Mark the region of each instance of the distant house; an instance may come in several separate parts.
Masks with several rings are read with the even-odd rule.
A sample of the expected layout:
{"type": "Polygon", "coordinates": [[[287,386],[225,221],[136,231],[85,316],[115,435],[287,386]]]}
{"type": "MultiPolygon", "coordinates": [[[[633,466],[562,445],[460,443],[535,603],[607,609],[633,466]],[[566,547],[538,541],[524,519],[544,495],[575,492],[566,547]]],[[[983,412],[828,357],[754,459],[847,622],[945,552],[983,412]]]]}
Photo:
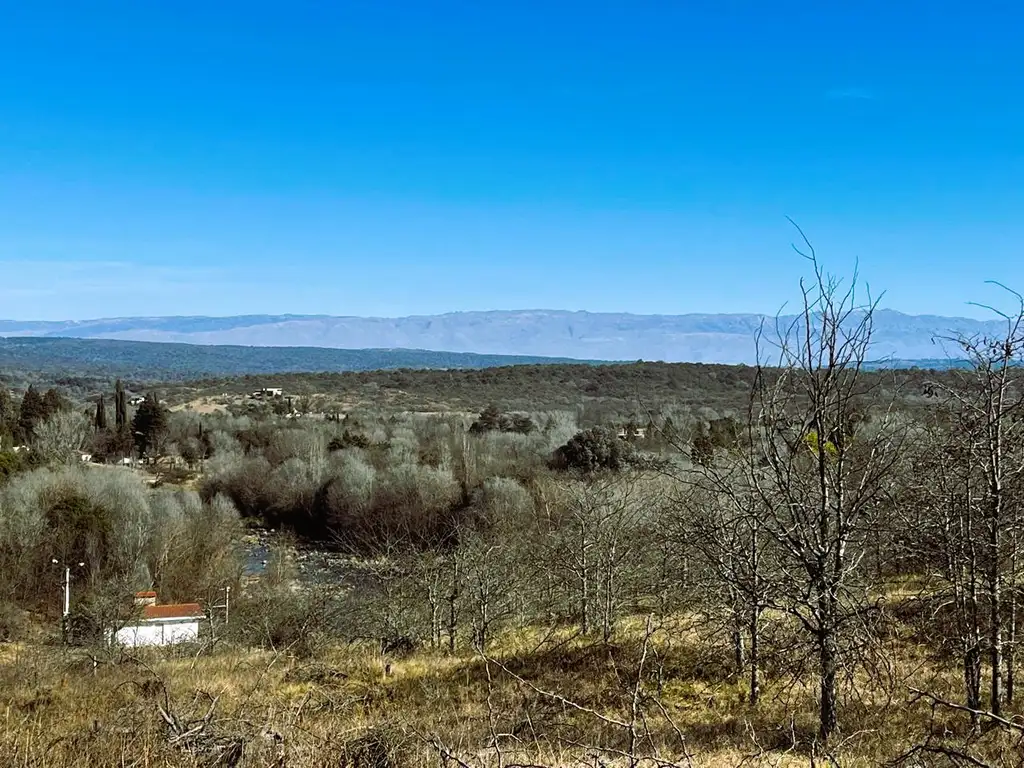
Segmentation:
{"type": "Polygon", "coordinates": [[[140,592],[135,594],[135,605],[142,608],[141,614],[133,623],[119,629],[110,635],[110,639],[113,644],[129,647],[152,646],[163,646],[199,640],[199,624],[206,617],[199,603],[188,603],[160,605],[155,592],[140,592]]]}
{"type": "Polygon", "coordinates": [[[633,427],[630,431],[625,427],[618,429],[617,436],[621,439],[639,439],[641,440],[646,439],[647,433],[646,427],[633,427]]]}
{"type": "Polygon", "coordinates": [[[250,399],[274,399],[283,397],[283,388],[265,387],[250,394],[250,399]]]}
{"type": "Polygon", "coordinates": [[[128,399],[128,404],[132,406],[138,406],[145,402],[145,397],[136,395],[128,399]]]}

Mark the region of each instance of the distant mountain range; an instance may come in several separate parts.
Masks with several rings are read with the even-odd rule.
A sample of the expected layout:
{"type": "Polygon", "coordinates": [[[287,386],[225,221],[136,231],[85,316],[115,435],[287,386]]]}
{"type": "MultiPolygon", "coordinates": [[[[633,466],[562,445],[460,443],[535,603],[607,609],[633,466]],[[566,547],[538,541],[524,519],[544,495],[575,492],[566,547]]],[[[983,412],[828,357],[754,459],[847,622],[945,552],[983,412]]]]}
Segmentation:
{"type": "MultiPolygon", "coordinates": [[[[668,362],[755,363],[755,336],[763,321],[772,326],[776,319],[753,314],[648,315],[537,310],[514,311],[461,312],[440,315],[384,318],[284,315],[258,315],[223,317],[140,317],[58,322],[0,321],[0,336],[94,339],[267,347],[307,347],[345,350],[388,349],[421,350],[524,357],[567,358],[583,360],[660,360],[668,362]]],[[[956,350],[934,339],[957,334],[999,333],[1005,330],[1004,321],[981,321],[963,318],[906,315],[890,309],[876,312],[872,359],[947,360],[956,350]]]]}
{"type": "Polygon", "coordinates": [[[407,349],[333,349],[302,347],[259,347],[142,342],[99,339],[0,337],[0,380],[13,373],[40,375],[46,382],[85,377],[101,379],[119,377],[140,381],[180,381],[204,378],[232,377],[240,375],[369,371],[401,369],[477,369],[516,365],[594,362],[542,357],[490,355],[407,349]]]}

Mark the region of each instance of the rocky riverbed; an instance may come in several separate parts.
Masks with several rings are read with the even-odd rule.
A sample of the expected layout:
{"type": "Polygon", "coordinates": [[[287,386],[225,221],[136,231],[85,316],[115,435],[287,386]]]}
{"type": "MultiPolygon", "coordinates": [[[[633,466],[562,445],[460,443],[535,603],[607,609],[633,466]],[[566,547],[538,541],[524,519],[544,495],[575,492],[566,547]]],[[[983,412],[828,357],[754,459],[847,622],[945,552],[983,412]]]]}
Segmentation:
{"type": "Polygon", "coordinates": [[[266,575],[269,569],[282,558],[293,565],[299,588],[323,587],[328,586],[351,588],[366,584],[372,576],[374,564],[366,560],[298,540],[290,534],[275,530],[260,528],[253,528],[248,530],[243,540],[245,562],[244,576],[249,579],[258,579],[266,575]]]}

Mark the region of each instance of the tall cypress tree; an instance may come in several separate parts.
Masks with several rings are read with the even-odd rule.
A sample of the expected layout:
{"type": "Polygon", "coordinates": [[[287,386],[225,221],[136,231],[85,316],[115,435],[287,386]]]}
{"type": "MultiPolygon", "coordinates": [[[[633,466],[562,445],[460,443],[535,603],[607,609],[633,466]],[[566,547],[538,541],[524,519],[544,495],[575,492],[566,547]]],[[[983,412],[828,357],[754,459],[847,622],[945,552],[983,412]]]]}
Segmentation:
{"type": "Polygon", "coordinates": [[[103,431],[107,429],[107,416],[104,397],[101,393],[97,402],[94,424],[96,431],[103,431]]]}
{"type": "Polygon", "coordinates": [[[17,409],[8,389],[4,386],[0,386],[0,442],[6,437],[12,436],[17,426],[18,416],[17,409]]]}
{"type": "Polygon", "coordinates": [[[45,393],[43,397],[43,401],[45,409],[45,416],[44,420],[47,419],[58,412],[64,410],[68,404],[65,400],[55,388],[50,388],[45,393]]]}
{"type": "Polygon", "coordinates": [[[34,386],[30,385],[23,398],[20,406],[18,424],[19,438],[26,442],[32,442],[36,426],[46,419],[47,415],[46,404],[34,386]]]}
{"type": "Polygon", "coordinates": [[[123,431],[128,425],[127,412],[127,401],[124,386],[119,378],[115,385],[115,420],[117,431],[123,431]]]}
{"type": "Polygon", "coordinates": [[[158,453],[160,444],[167,430],[167,411],[160,405],[156,395],[151,393],[139,407],[135,414],[132,425],[135,443],[141,455],[158,453]]]}

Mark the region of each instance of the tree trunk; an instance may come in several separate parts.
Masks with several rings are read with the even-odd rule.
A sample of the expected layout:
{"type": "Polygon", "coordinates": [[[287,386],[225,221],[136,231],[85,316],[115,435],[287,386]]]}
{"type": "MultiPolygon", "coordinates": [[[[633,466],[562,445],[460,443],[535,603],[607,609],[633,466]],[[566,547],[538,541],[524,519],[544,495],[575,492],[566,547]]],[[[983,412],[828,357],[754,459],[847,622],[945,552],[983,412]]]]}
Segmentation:
{"type": "Polygon", "coordinates": [[[827,745],[838,724],[838,693],[837,689],[838,667],[838,643],[836,618],[838,613],[837,587],[825,564],[821,562],[816,578],[818,590],[817,603],[817,615],[818,627],[817,638],[819,658],[820,690],[819,713],[819,736],[823,745],[827,745]]]}
{"type": "MultiPolygon", "coordinates": [[[[968,647],[964,655],[964,677],[966,693],[966,707],[976,711],[981,709],[981,677],[982,673],[980,639],[979,642],[968,647]]],[[[972,711],[971,720],[973,730],[977,732],[980,728],[980,716],[972,711]]]]}
{"type": "Polygon", "coordinates": [[[749,664],[750,684],[749,701],[751,706],[755,706],[759,703],[760,693],[759,658],[759,618],[760,610],[755,601],[751,609],[749,633],[750,633],[750,649],[749,664]]]}
{"type": "Polygon", "coordinates": [[[606,645],[610,643],[612,634],[614,610],[614,599],[613,595],[614,587],[614,577],[612,564],[608,563],[604,589],[605,593],[604,598],[604,605],[602,621],[602,635],[603,641],[606,645]]]}
{"type": "Polygon", "coordinates": [[[427,600],[430,614],[431,638],[431,648],[439,648],[441,641],[441,603],[439,599],[436,576],[428,588],[427,600]]]}
{"type": "Polygon", "coordinates": [[[584,635],[589,634],[590,628],[590,617],[589,604],[590,600],[589,587],[589,577],[588,548],[585,525],[580,525],[580,532],[580,616],[581,630],[584,635]]]}
{"type": "Polygon", "coordinates": [[[476,641],[482,653],[486,648],[487,639],[490,620],[489,609],[489,590],[482,584],[478,590],[478,620],[479,624],[476,641]]]}
{"type": "MultiPolygon", "coordinates": [[[[974,524],[974,497],[969,476],[966,485],[965,523],[966,527],[962,535],[968,551],[967,568],[968,587],[967,594],[968,641],[965,655],[965,681],[968,707],[975,710],[982,709],[982,633],[979,597],[980,581],[980,572],[974,524]]],[[[980,716],[972,714],[971,718],[973,731],[980,733],[980,716]]]]}
{"type": "Polygon", "coordinates": [[[991,672],[990,711],[997,716],[1001,716],[1003,699],[1003,638],[1002,615],[1002,580],[999,565],[999,542],[998,517],[996,513],[991,521],[990,536],[989,589],[990,593],[990,660],[991,672]]]}
{"type": "Polygon", "coordinates": [[[1016,628],[1017,596],[1013,576],[1011,571],[1011,581],[1008,611],[1008,625],[1007,629],[1008,635],[1005,653],[1006,680],[1005,691],[1005,700],[1008,707],[1014,704],[1016,628]]]}
{"type": "Polygon", "coordinates": [[[451,589],[448,596],[448,617],[447,628],[450,652],[454,653],[456,649],[456,643],[458,623],[458,604],[460,571],[457,557],[453,554],[451,562],[451,589]]]}
{"type": "Polygon", "coordinates": [[[735,673],[738,679],[742,679],[746,668],[746,663],[743,632],[743,626],[745,622],[740,591],[734,584],[730,584],[728,588],[730,617],[730,639],[734,660],[735,673]]]}
{"type": "Polygon", "coordinates": [[[742,678],[746,667],[746,663],[744,641],[738,609],[733,611],[733,626],[731,632],[731,640],[733,648],[735,671],[738,678],[742,678]]]}
{"type": "Polygon", "coordinates": [[[821,630],[819,638],[820,694],[819,735],[822,743],[826,745],[837,726],[838,719],[837,682],[838,666],[836,640],[834,630],[830,627],[826,627],[821,630]]]}

